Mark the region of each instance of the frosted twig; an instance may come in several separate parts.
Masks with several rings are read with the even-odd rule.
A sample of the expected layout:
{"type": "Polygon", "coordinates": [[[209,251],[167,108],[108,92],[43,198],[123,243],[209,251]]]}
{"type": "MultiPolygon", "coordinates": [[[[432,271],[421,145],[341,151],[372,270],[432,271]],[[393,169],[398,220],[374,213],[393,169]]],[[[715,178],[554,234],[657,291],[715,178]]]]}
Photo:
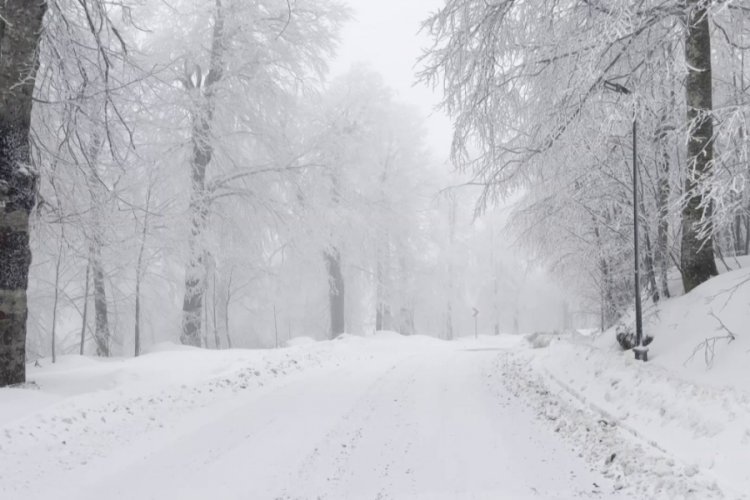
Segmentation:
{"type": "Polygon", "coordinates": [[[717,342],[721,340],[726,340],[728,344],[737,339],[736,336],[715,314],[712,310],[709,314],[719,322],[720,326],[719,328],[725,330],[728,334],[707,338],[698,344],[690,356],[685,363],[686,364],[695,358],[696,354],[702,350],[704,354],[704,358],[707,368],[712,368],[715,357],[715,351],[717,342]]]}

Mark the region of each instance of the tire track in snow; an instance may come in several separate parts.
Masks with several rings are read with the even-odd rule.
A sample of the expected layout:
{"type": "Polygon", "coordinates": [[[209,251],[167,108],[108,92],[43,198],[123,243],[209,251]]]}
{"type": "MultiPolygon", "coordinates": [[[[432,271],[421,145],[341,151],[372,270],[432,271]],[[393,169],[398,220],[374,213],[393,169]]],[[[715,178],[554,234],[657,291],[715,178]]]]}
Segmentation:
{"type": "MultiPolygon", "coordinates": [[[[347,413],[341,416],[334,428],[325,435],[303,461],[290,480],[290,484],[294,484],[297,492],[286,489],[278,499],[319,498],[341,498],[343,493],[341,489],[346,487],[346,480],[352,478],[353,472],[349,466],[352,455],[357,452],[362,441],[377,422],[384,418],[383,410],[393,411],[393,405],[383,404],[385,399],[393,399],[393,395],[399,395],[393,402],[402,402],[410,384],[414,382],[420,364],[417,358],[413,355],[395,363],[367,387],[362,395],[347,413]]],[[[384,499],[391,498],[387,492],[389,488],[388,479],[392,465],[388,462],[382,463],[378,460],[376,466],[382,487],[375,498],[384,499]]],[[[394,439],[392,435],[382,442],[381,451],[389,449],[394,445],[394,439]]],[[[396,407],[403,413],[403,402],[396,407]]]]}

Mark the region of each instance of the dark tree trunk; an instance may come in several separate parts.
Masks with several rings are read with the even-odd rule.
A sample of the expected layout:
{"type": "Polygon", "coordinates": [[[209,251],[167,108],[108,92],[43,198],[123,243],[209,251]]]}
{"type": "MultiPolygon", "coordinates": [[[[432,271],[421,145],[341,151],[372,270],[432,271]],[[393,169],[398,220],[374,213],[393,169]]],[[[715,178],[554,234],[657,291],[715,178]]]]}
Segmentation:
{"type": "Polygon", "coordinates": [[[687,69],[686,88],[687,114],[689,125],[688,150],[688,169],[685,188],[687,199],[682,215],[681,265],[684,289],[688,292],[718,273],[715,261],[711,219],[713,210],[711,202],[704,199],[702,192],[703,184],[709,181],[713,171],[713,124],[710,114],[712,110],[712,86],[710,26],[706,4],[700,0],[688,0],[689,9],[685,45],[685,53],[687,69]],[[707,237],[701,238],[701,226],[707,230],[707,237]]]}
{"type": "Polygon", "coordinates": [[[329,277],[330,326],[330,335],[332,339],[338,335],[344,333],[346,328],[345,323],[345,286],[344,279],[341,267],[341,258],[338,250],[334,248],[330,251],[326,252],[324,256],[329,277]]]}
{"type": "Polygon", "coordinates": [[[746,222],[745,223],[746,216],[743,214],[736,214],[732,230],[733,243],[735,256],[745,255],[746,240],[748,236],[745,232],[746,222]]]}
{"type": "Polygon", "coordinates": [[[93,242],[90,251],[90,260],[93,277],[94,293],[94,305],[95,327],[94,337],[97,351],[97,356],[110,357],[110,332],[109,328],[105,282],[105,276],[101,260],[101,246],[93,242]]]}
{"type": "Polygon", "coordinates": [[[191,192],[189,210],[190,217],[189,254],[186,270],[181,340],[183,344],[201,347],[202,317],[206,287],[205,252],[203,240],[208,218],[208,202],[205,183],[207,168],[213,157],[213,146],[211,140],[211,134],[215,103],[215,86],[223,77],[223,13],[221,1],[216,0],[216,6],[209,67],[209,71],[204,82],[199,68],[187,71],[183,83],[187,90],[194,93],[197,101],[192,118],[191,192]]]}
{"type": "Polygon", "coordinates": [[[28,271],[31,261],[31,252],[29,244],[29,215],[36,202],[36,176],[31,169],[29,136],[31,119],[32,97],[38,65],[38,47],[42,23],[47,3],[39,0],[5,0],[0,6],[0,387],[25,382],[25,357],[28,271]]]}

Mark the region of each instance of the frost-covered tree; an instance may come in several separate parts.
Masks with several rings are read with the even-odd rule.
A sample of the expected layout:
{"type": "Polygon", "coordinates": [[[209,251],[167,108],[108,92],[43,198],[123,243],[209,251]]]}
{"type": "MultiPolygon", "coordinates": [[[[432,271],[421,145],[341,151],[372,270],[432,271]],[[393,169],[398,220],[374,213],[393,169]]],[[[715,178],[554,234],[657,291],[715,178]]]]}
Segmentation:
{"type": "Polygon", "coordinates": [[[612,265],[599,258],[585,258],[608,247],[615,258],[627,247],[627,225],[633,225],[625,159],[632,155],[630,132],[633,119],[638,120],[638,156],[643,204],[638,209],[646,230],[643,266],[654,299],[668,294],[665,271],[676,262],[688,291],[716,273],[714,216],[716,167],[711,151],[717,135],[710,129],[717,115],[710,100],[717,80],[711,73],[711,41],[722,38],[719,19],[746,15],[736,2],[666,1],[627,2],[609,1],[474,2],[469,0],[450,0],[424,24],[435,42],[422,59],[422,78],[445,91],[444,107],[455,119],[453,157],[457,166],[472,173],[475,183],[485,187],[479,207],[522,186],[530,193],[522,216],[532,234],[536,224],[565,227],[547,248],[552,261],[579,259],[579,266],[603,285],[612,265]],[[630,95],[611,94],[612,82],[630,90],[630,95]],[[618,205],[615,211],[601,203],[618,205]],[[591,196],[600,200],[592,207],[591,196]]]}
{"type": "Polygon", "coordinates": [[[248,184],[262,165],[289,166],[272,149],[282,131],[280,124],[290,112],[288,107],[303,88],[312,86],[325,70],[325,58],[331,54],[339,26],[346,16],[346,10],[339,4],[326,0],[309,0],[291,3],[275,0],[256,2],[218,0],[207,3],[185,2],[184,9],[165,6],[154,14],[156,19],[179,16],[170,33],[160,33],[161,43],[150,49],[159,51],[172,81],[177,82],[185,96],[182,103],[188,125],[189,151],[187,161],[190,173],[189,232],[181,340],[188,344],[200,346],[207,280],[206,265],[208,257],[208,224],[216,199],[248,192],[248,184]]]}
{"type": "Polygon", "coordinates": [[[416,111],[400,103],[378,74],[361,65],[332,82],[326,92],[315,123],[316,162],[322,166],[323,175],[308,176],[309,188],[301,195],[307,216],[318,219],[319,234],[316,238],[322,248],[328,274],[331,336],[342,333],[355,322],[345,317],[365,301],[374,303],[364,316],[373,321],[375,330],[396,330],[406,334],[414,331],[414,300],[413,275],[415,267],[414,256],[421,244],[417,210],[426,203],[424,178],[431,161],[425,149],[420,116],[416,111]],[[347,284],[353,274],[362,274],[370,291],[347,292],[347,284]],[[355,299],[349,306],[345,302],[348,297],[355,299]]]}

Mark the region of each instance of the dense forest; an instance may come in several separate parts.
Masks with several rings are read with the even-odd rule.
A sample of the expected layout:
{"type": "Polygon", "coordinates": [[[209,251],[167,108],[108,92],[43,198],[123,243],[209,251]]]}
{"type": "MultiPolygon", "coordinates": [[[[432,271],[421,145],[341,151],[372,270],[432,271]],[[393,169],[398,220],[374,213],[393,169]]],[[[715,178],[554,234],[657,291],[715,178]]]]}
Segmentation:
{"type": "Polygon", "coordinates": [[[717,258],[728,268],[750,249],[746,124],[748,7],[739,1],[655,0],[633,2],[584,0],[526,2],[451,0],[425,20],[421,30],[432,40],[415,66],[418,79],[443,93],[442,108],[454,122],[453,172],[426,145],[423,114],[399,98],[374,70],[359,64],[340,76],[327,70],[350,10],[330,0],[235,0],[154,2],[81,0],[5,1],[0,46],[3,224],[1,381],[5,384],[23,380],[23,361],[65,353],[138,355],[145,346],[171,339],[202,347],[271,346],[301,334],[325,338],[348,332],[391,330],[452,338],[457,322],[463,335],[472,329],[471,310],[479,308],[486,331],[518,331],[521,289],[540,264],[552,270],[571,300],[548,314],[604,328],[617,324],[633,304],[633,214],[641,227],[639,269],[645,297],[653,303],[670,296],[669,272],[676,268],[686,292],[717,274],[717,258]],[[639,206],[633,206],[632,157],[638,170],[639,206]],[[507,228],[495,207],[514,201],[507,228]],[[511,244],[522,249],[523,261],[507,259],[511,244]]]}

